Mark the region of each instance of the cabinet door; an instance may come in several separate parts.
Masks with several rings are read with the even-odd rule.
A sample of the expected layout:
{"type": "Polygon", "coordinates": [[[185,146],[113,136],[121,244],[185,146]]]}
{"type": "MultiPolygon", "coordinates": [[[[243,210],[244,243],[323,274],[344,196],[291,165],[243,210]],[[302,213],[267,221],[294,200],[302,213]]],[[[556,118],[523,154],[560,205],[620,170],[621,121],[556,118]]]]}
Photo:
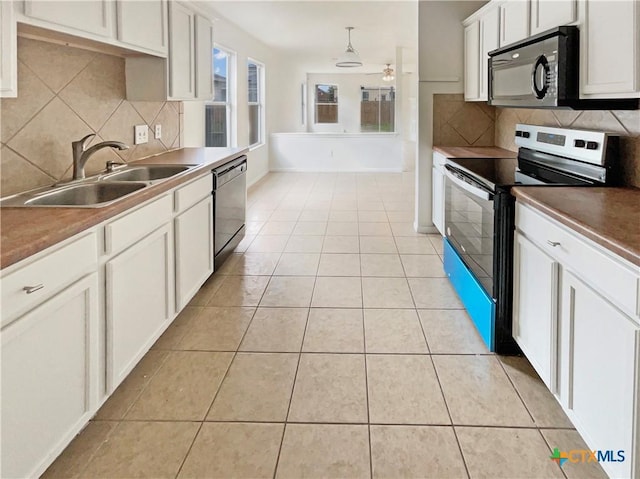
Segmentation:
{"type": "Polygon", "coordinates": [[[16,23],[13,12],[13,2],[4,1],[0,1],[0,97],[17,97],[17,42],[16,23]]]}
{"type": "Polygon", "coordinates": [[[111,37],[113,32],[113,17],[112,2],[108,0],[56,1],[35,0],[24,0],[24,12],[26,16],[39,20],[105,37],[111,37]]]}
{"type": "Polygon", "coordinates": [[[214,265],[213,238],[213,198],[209,196],[175,218],[176,282],[176,312],[182,310],[206,280],[213,272],[214,265]]]}
{"type": "Polygon", "coordinates": [[[171,227],[167,224],[136,243],[113,259],[106,263],[106,312],[108,368],[107,377],[108,383],[107,388],[110,393],[121,382],[164,330],[173,316],[173,283],[170,278],[173,273],[172,263],[173,259],[171,232],[171,227]]]}
{"type": "Polygon", "coordinates": [[[195,19],[195,14],[187,8],[173,0],[170,4],[170,14],[169,18],[170,24],[169,63],[169,76],[170,98],[175,99],[193,99],[195,95],[195,54],[194,49],[195,31],[194,27],[195,19]]]}
{"type": "Polygon", "coordinates": [[[2,330],[2,406],[1,410],[2,422],[2,463],[1,477],[38,477],[81,429],[97,408],[98,360],[98,276],[94,273],[78,281],[2,330]]]}
{"type": "Polygon", "coordinates": [[[564,272],[562,280],[561,341],[562,372],[561,379],[561,400],[571,419],[590,449],[612,450],[616,459],[618,450],[624,450],[626,454],[625,462],[600,462],[604,469],[612,477],[638,477],[631,472],[634,423],[637,419],[638,403],[638,385],[640,378],[638,367],[640,336],[640,328],[625,315],[569,272],[564,272]]]}
{"type": "Polygon", "coordinates": [[[479,98],[484,101],[488,100],[488,64],[489,58],[488,53],[499,47],[499,40],[500,26],[499,17],[500,13],[499,8],[495,8],[486,12],[480,20],[480,61],[479,68],[480,72],[479,79],[479,98]]]}
{"type": "Polygon", "coordinates": [[[640,24],[640,1],[617,1],[589,0],[581,3],[581,29],[580,33],[581,63],[581,95],[594,95],[601,98],[630,97],[638,97],[640,92],[640,24]]]}
{"type": "Polygon", "coordinates": [[[166,55],[168,51],[168,40],[167,29],[168,25],[167,14],[167,0],[157,0],[135,1],[117,0],[117,24],[118,30],[117,35],[119,41],[166,55]]]}
{"type": "Polygon", "coordinates": [[[557,349],[557,315],[558,263],[522,235],[516,231],[514,251],[514,279],[513,336],[527,358],[550,390],[556,393],[557,349]]]}
{"type": "Polygon", "coordinates": [[[195,44],[196,48],[196,97],[201,100],[213,100],[213,25],[208,19],[196,14],[195,44]]]}
{"type": "Polygon", "coordinates": [[[438,168],[434,167],[432,170],[432,219],[433,223],[440,233],[444,236],[444,188],[445,178],[442,172],[438,168]]]}
{"type": "Polygon", "coordinates": [[[577,17],[577,0],[531,0],[531,36],[559,26],[570,24],[576,21],[577,17]]]}
{"type": "Polygon", "coordinates": [[[479,96],[479,73],[480,75],[479,62],[480,53],[479,44],[480,40],[479,33],[479,22],[477,21],[464,28],[464,53],[465,75],[465,100],[477,100],[479,96]]]}
{"type": "Polygon", "coordinates": [[[530,5],[529,0],[510,0],[500,6],[500,46],[504,46],[529,37],[530,11],[530,5]]]}

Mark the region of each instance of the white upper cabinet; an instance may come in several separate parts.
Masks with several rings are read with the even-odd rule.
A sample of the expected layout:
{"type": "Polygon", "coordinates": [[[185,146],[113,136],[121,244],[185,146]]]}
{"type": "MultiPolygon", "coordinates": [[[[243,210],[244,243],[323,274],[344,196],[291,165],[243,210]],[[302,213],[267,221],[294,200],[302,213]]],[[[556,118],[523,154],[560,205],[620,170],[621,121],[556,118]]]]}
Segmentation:
{"type": "Polygon", "coordinates": [[[488,97],[488,52],[497,49],[499,45],[500,10],[497,4],[491,2],[462,23],[465,25],[464,36],[465,85],[465,101],[486,101],[488,97]]]}
{"type": "Polygon", "coordinates": [[[195,99],[195,12],[176,2],[171,2],[169,12],[170,38],[169,61],[169,91],[171,99],[195,99]]]}
{"type": "Polygon", "coordinates": [[[128,0],[117,0],[117,37],[119,41],[166,55],[168,51],[167,10],[167,0],[132,1],[128,0]]]}
{"type": "Polygon", "coordinates": [[[196,79],[196,98],[200,100],[213,100],[213,73],[212,69],[213,63],[213,24],[207,19],[200,15],[196,15],[195,31],[196,79]]]}
{"type": "Polygon", "coordinates": [[[480,66],[479,70],[480,74],[479,83],[479,99],[486,102],[488,98],[488,63],[489,57],[488,53],[498,48],[499,44],[500,13],[499,8],[494,6],[493,8],[489,8],[479,19],[480,31],[480,66]]]}
{"type": "Polygon", "coordinates": [[[640,1],[625,1],[589,0],[580,3],[579,15],[580,19],[581,79],[581,97],[590,98],[617,98],[640,97],[640,1]]]}
{"type": "Polygon", "coordinates": [[[113,5],[111,1],[105,0],[64,1],[24,0],[24,13],[26,17],[44,21],[95,35],[107,37],[113,36],[113,5]]]}
{"type": "Polygon", "coordinates": [[[571,24],[577,20],[577,0],[531,0],[531,36],[559,26],[571,24]]]}
{"type": "Polygon", "coordinates": [[[465,71],[464,75],[465,95],[465,100],[479,100],[479,83],[480,67],[479,63],[480,53],[479,21],[475,21],[464,28],[464,59],[465,71]]]}
{"type": "Polygon", "coordinates": [[[500,5],[500,46],[502,47],[529,37],[530,15],[530,4],[529,0],[510,0],[500,5]]]}
{"type": "Polygon", "coordinates": [[[0,1],[0,97],[17,97],[17,50],[16,23],[13,12],[13,3],[6,1],[0,1]]]}

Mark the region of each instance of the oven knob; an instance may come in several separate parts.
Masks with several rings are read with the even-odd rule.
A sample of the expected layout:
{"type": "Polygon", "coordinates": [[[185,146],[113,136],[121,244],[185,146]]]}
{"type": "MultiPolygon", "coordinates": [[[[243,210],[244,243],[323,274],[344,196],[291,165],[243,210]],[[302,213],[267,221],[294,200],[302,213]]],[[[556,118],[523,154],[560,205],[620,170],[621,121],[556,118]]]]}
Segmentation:
{"type": "Polygon", "coordinates": [[[574,140],[574,147],[579,148],[584,148],[585,146],[585,142],[584,140],[576,139],[578,140],[574,140]]]}
{"type": "Polygon", "coordinates": [[[518,137],[522,137],[522,133],[524,133],[520,130],[516,130],[515,132],[515,136],[518,137]]]}
{"type": "Polygon", "coordinates": [[[523,131],[522,133],[522,137],[524,138],[528,138],[530,137],[530,133],[526,131],[523,131]]]}
{"type": "Polygon", "coordinates": [[[586,148],[589,150],[597,150],[598,148],[598,143],[593,141],[588,141],[586,144],[586,148]]]}

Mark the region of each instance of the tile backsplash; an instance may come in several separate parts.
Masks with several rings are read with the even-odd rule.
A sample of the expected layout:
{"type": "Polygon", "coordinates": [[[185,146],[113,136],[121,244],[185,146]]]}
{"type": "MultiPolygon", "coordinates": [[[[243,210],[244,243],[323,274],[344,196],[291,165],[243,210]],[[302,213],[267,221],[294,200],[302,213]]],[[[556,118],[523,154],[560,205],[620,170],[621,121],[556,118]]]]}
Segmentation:
{"type": "Polygon", "coordinates": [[[591,111],[565,110],[548,110],[496,108],[495,145],[504,148],[515,151],[517,150],[514,140],[515,124],[520,123],[567,128],[599,130],[615,133],[621,136],[620,155],[619,159],[624,183],[630,186],[640,187],[640,110],[622,111],[595,110],[591,111]]]}
{"type": "Polygon", "coordinates": [[[433,146],[494,146],[495,128],[495,109],[482,102],[465,102],[463,94],[435,94],[433,100],[433,146]]]}
{"type": "Polygon", "coordinates": [[[70,178],[72,169],[71,142],[91,133],[96,133],[93,143],[105,140],[119,140],[131,146],[128,150],[118,151],[107,148],[97,151],[86,166],[87,173],[91,174],[104,169],[106,161],[130,161],[171,149],[180,147],[181,102],[130,102],[125,99],[124,58],[23,38],[18,38],[18,98],[0,100],[0,196],[5,196],[70,178]],[[149,125],[149,143],[133,146],[133,125],[149,125]],[[162,137],[159,141],[154,138],[152,129],[155,124],[162,125],[162,137]]]}

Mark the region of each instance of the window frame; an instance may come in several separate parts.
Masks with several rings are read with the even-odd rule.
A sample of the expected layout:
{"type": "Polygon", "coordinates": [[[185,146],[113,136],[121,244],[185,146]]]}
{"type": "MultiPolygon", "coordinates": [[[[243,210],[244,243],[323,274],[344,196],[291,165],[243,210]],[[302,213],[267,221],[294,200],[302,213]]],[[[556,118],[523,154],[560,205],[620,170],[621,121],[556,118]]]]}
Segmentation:
{"type": "Polygon", "coordinates": [[[331,83],[315,83],[314,86],[314,124],[319,125],[335,125],[340,123],[339,104],[339,85],[331,83]],[[318,122],[318,105],[327,106],[335,105],[336,109],[336,118],[334,122],[318,122]],[[335,87],[336,93],[336,102],[326,102],[318,103],[318,86],[324,86],[335,87]]]}
{"type": "MultiPolygon", "coordinates": [[[[227,55],[227,97],[226,101],[215,100],[215,97],[209,100],[205,101],[205,110],[207,105],[218,106],[225,106],[226,116],[226,124],[227,130],[226,147],[233,147],[237,146],[237,129],[235,123],[237,98],[236,94],[237,90],[236,86],[237,70],[237,53],[233,50],[215,42],[212,51],[212,63],[214,60],[215,50],[224,51],[227,55]]],[[[215,82],[215,64],[213,64],[213,71],[212,82],[215,82]]],[[[215,96],[215,84],[213,90],[215,96]]],[[[205,142],[206,140],[206,130],[205,132],[205,142]]]]}
{"type": "Polygon", "coordinates": [[[247,91],[247,109],[249,124],[248,136],[250,141],[251,136],[250,125],[250,106],[258,106],[258,137],[257,141],[249,145],[249,149],[252,150],[257,148],[265,144],[265,92],[265,64],[251,57],[247,57],[246,67],[247,69],[247,81],[246,85],[247,91]],[[255,102],[249,101],[249,65],[253,64],[257,66],[257,101],[255,102]]]}

